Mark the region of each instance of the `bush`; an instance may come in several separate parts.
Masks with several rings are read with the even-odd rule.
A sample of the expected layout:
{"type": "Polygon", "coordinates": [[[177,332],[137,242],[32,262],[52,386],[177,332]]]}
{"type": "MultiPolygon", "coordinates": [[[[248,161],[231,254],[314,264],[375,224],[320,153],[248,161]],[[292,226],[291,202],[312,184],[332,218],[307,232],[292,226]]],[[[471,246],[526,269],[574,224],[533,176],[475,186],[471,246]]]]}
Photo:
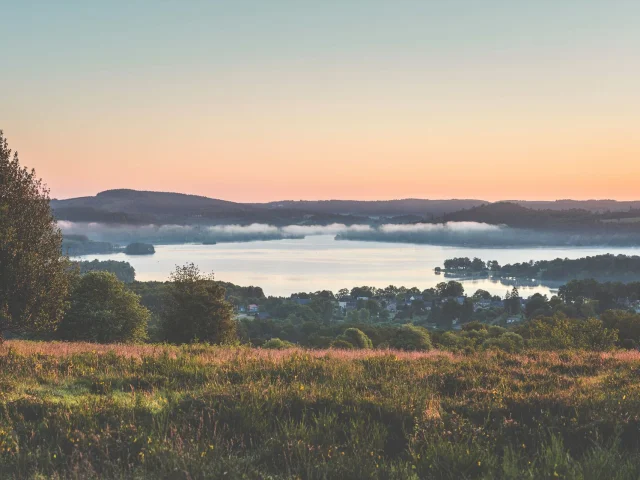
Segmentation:
{"type": "Polygon", "coordinates": [[[526,323],[520,331],[531,347],[550,350],[569,349],[574,348],[604,351],[612,349],[618,340],[618,331],[607,327],[600,319],[592,318],[586,320],[570,319],[561,314],[557,314],[552,317],[540,317],[526,323]]]}
{"type": "Polygon", "coordinates": [[[291,348],[295,346],[293,343],[276,338],[272,338],[264,343],[261,348],[268,349],[281,350],[291,348]]]}
{"type": "Polygon", "coordinates": [[[495,338],[499,337],[508,331],[507,330],[507,329],[503,327],[497,326],[490,326],[488,330],[488,333],[489,337],[495,338]]]}
{"type": "Polygon", "coordinates": [[[486,349],[496,349],[511,353],[518,353],[522,351],[524,347],[524,340],[522,336],[513,332],[507,332],[497,337],[489,338],[483,342],[482,346],[486,349]]]}
{"type": "Polygon", "coordinates": [[[343,340],[352,344],[354,348],[363,349],[372,349],[373,347],[372,341],[370,339],[363,331],[357,328],[348,328],[342,335],[338,337],[339,340],[343,340]]]}
{"type": "Polygon", "coordinates": [[[61,338],[68,340],[78,340],[102,343],[143,341],[147,335],[146,328],[150,313],[146,308],[140,305],[140,297],[126,288],[124,284],[112,273],[95,271],[86,274],[80,278],[72,292],[70,309],[61,322],[58,332],[61,338]]]}
{"type": "Polygon", "coordinates": [[[399,327],[395,334],[390,340],[390,346],[396,349],[412,351],[426,351],[432,348],[429,332],[424,328],[409,324],[399,327]]]}
{"type": "Polygon", "coordinates": [[[347,341],[342,339],[335,339],[331,344],[331,348],[338,349],[346,350],[355,349],[354,345],[347,341]]]}

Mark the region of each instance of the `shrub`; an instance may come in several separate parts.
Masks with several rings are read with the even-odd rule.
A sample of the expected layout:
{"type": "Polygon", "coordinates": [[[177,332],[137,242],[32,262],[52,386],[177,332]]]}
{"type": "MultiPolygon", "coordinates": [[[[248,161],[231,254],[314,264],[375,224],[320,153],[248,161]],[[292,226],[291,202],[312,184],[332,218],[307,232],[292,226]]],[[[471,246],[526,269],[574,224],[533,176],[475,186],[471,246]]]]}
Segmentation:
{"type": "Polygon", "coordinates": [[[335,339],[331,344],[331,348],[338,349],[346,350],[355,349],[354,345],[347,341],[342,339],[335,339]]]}
{"type": "Polygon", "coordinates": [[[486,349],[498,349],[510,353],[517,353],[522,351],[524,347],[524,340],[522,336],[513,332],[507,332],[497,337],[489,338],[483,342],[482,346],[486,349]]]}
{"type": "Polygon", "coordinates": [[[146,308],[140,305],[140,297],[126,288],[123,282],[119,281],[113,273],[93,271],[86,274],[79,279],[72,293],[70,309],[61,322],[58,332],[61,337],[66,340],[81,340],[101,343],[120,342],[135,342],[144,340],[146,336],[146,328],[150,313],[146,308]]]}
{"type": "Polygon", "coordinates": [[[412,351],[423,351],[430,350],[432,347],[431,341],[429,333],[425,328],[416,326],[411,324],[407,324],[399,327],[395,334],[390,340],[390,347],[398,349],[412,351]]]}
{"type": "Polygon", "coordinates": [[[339,340],[343,340],[352,344],[354,348],[363,349],[369,349],[373,348],[372,342],[368,336],[361,330],[357,328],[348,328],[342,335],[338,337],[339,340]]]}
{"type": "Polygon", "coordinates": [[[508,331],[507,330],[507,329],[503,327],[497,326],[490,326],[488,329],[488,333],[489,337],[495,338],[499,337],[508,331]]]}
{"type": "Polygon", "coordinates": [[[282,340],[278,338],[273,338],[263,343],[262,348],[266,349],[270,349],[281,350],[290,348],[294,347],[294,344],[290,342],[282,340]]]}

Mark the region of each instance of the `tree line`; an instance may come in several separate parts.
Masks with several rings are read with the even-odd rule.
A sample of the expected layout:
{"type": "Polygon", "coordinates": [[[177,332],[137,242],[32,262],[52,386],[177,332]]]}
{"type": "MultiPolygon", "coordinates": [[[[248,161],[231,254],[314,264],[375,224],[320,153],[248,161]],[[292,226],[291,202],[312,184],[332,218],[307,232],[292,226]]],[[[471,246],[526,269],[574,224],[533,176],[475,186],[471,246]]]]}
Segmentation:
{"type": "Polygon", "coordinates": [[[606,279],[636,279],[640,278],[640,256],[634,255],[622,255],[604,254],[576,259],[561,259],[533,261],[503,265],[502,267],[496,260],[484,261],[479,258],[460,257],[444,260],[444,272],[464,274],[487,274],[495,277],[510,278],[519,278],[563,281],[573,279],[599,278],[606,279]]]}

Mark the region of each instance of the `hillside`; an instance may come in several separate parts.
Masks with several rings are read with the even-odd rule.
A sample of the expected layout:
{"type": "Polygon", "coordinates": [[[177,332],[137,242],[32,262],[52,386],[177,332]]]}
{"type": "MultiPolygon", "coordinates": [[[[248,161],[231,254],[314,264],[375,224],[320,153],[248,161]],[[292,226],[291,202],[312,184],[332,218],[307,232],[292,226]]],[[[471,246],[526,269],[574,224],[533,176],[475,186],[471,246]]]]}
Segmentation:
{"type": "Polygon", "coordinates": [[[491,353],[405,352],[386,350],[290,350],[232,349],[195,344],[181,347],[161,345],[108,345],[11,341],[0,347],[0,406],[3,412],[0,422],[0,478],[141,478],[406,479],[568,478],[575,479],[635,479],[640,468],[638,452],[638,419],[640,415],[640,389],[637,382],[640,356],[637,352],[612,353],[527,351],[523,354],[491,353]]]}
{"type": "Polygon", "coordinates": [[[288,200],[259,204],[270,209],[300,209],[313,212],[356,215],[363,216],[391,216],[418,215],[427,218],[487,204],[484,200],[466,199],[434,200],[420,199],[399,199],[397,200],[371,201],[339,200],[301,201],[288,200]]]}
{"type": "Polygon", "coordinates": [[[335,200],[317,201],[295,201],[289,200],[265,203],[241,203],[188,194],[117,189],[101,192],[93,196],[50,201],[57,219],[78,222],[97,222],[111,224],[237,224],[266,223],[274,225],[325,225],[333,223],[355,224],[360,223],[414,223],[436,221],[471,221],[531,228],[583,225],[592,225],[625,219],[622,223],[633,224],[635,218],[640,216],[640,202],[618,202],[611,200],[576,201],[572,200],[561,200],[554,202],[528,202],[522,201],[490,203],[482,200],[470,199],[431,200],[423,199],[405,199],[378,201],[335,200]]]}
{"type": "Polygon", "coordinates": [[[78,222],[92,222],[134,224],[234,224],[268,223],[275,225],[304,224],[314,224],[323,225],[333,223],[343,223],[347,224],[360,223],[362,219],[345,215],[286,208],[274,210],[258,205],[238,203],[200,196],[177,193],[142,191],[120,189],[101,192],[94,196],[51,201],[51,206],[57,219],[78,222]]]}
{"type": "Polygon", "coordinates": [[[599,225],[599,215],[583,209],[561,210],[538,210],[525,207],[516,203],[504,202],[499,202],[485,205],[444,215],[437,221],[448,222],[478,222],[496,225],[506,225],[518,228],[554,228],[595,227],[599,225]]]}

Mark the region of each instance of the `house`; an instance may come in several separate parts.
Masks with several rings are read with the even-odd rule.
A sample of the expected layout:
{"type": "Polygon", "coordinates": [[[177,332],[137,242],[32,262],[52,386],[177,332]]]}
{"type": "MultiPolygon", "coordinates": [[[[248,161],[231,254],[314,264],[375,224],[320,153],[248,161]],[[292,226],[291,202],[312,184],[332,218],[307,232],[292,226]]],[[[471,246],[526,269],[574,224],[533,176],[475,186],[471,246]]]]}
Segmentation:
{"type": "Polygon", "coordinates": [[[259,309],[259,307],[258,306],[254,304],[250,304],[249,306],[248,304],[248,312],[251,313],[257,313],[259,309]]]}
{"type": "Polygon", "coordinates": [[[393,313],[397,312],[397,303],[394,301],[389,301],[386,306],[385,309],[391,313],[393,313]]]}
{"type": "Polygon", "coordinates": [[[369,297],[357,297],[357,301],[363,300],[364,301],[368,301],[369,299],[369,297]]]}
{"type": "Polygon", "coordinates": [[[479,300],[474,303],[474,311],[487,309],[491,307],[492,303],[492,301],[491,300],[481,299],[483,300],[479,300]]]}

